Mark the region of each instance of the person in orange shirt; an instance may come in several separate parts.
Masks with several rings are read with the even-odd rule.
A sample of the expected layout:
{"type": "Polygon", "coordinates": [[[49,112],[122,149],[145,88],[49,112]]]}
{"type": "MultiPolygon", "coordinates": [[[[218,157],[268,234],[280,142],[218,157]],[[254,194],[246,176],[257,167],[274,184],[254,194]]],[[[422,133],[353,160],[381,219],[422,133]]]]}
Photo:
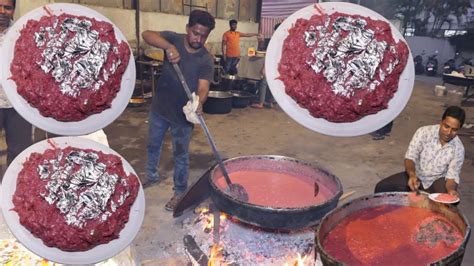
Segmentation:
{"type": "Polygon", "coordinates": [[[230,30],[224,33],[222,40],[222,52],[224,63],[224,69],[225,73],[232,75],[237,74],[237,65],[240,59],[240,37],[252,37],[256,36],[261,37],[261,35],[254,33],[243,33],[236,31],[237,27],[237,20],[230,20],[229,22],[230,30]]]}

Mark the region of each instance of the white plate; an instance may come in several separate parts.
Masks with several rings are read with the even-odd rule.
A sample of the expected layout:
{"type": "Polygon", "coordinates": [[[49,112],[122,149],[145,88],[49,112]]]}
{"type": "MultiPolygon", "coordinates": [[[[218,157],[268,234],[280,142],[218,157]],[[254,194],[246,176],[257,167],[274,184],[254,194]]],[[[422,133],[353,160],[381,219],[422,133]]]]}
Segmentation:
{"type": "MultiPolygon", "coordinates": [[[[106,244],[99,245],[87,251],[75,252],[69,252],[47,246],[38,238],[34,236],[23,226],[19,222],[19,217],[16,211],[11,210],[14,206],[12,200],[13,195],[16,190],[17,177],[22,168],[23,164],[32,152],[37,152],[41,153],[52,146],[45,140],[32,145],[17,156],[8,168],[4,176],[0,192],[0,201],[3,217],[13,235],[27,248],[34,253],[39,256],[54,262],[65,264],[90,264],[99,262],[105,260],[114,256],[130,245],[133,240],[139,231],[144,218],[145,206],[145,199],[143,190],[141,185],[136,199],[130,211],[129,221],[127,222],[122,230],[118,239],[113,240],[106,244]]],[[[77,137],[61,137],[52,139],[57,146],[63,148],[69,146],[86,149],[92,149],[119,156],[122,160],[125,171],[127,174],[131,173],[136,174],[130,164],[116,152],[108,147],[94,141],[85,138],[77,137]]]]}
{"type": "Polygon", "coordinates": [[[94,132],[105,127],[116,119],[125,109],[133,93],[135,84],[136,74],[135,65],[132,51],[130,51],[130,59],[126,70],[123,74],[121,83],[121,87],[113,101],[111,107],[97,114],[94,114],[80,121],[70,122],[62,122],[50,117],[45,117],[35,108],[28,103],[22,96],[17,93],[17,87],[15,82],[11,78],[10,65],[13,59],[15,43],[19,36],[19,33],[29,19],[38,20],[47,14],[46,9],[50,10],[51,14],[58,15],[65,13],[80,16],[86,16],[101,21],[105,21],[112,24],[118,41],[127,41],[123,34],[111,21],[101,14],[89,8],[80,5],[72,4],[49,4],[33,10],[23,16],[13,25],[4,38],[3,44],[1,48],[0,59],[0,80],[9,100],[17,112],[29,122],[37,127],[49,132],[61,135],[82,135],[94,132]]]}
{"type": "MultiPolygon", "coordinates": [[[[315,14],[319,14],[314,7],[314,5],[310,5],[294,13],[283,22],[274,33],[270,41],[267,51],[265,63],[266,78],[273,96],[281,107],[292,119],[311,130],[324,134],[334,136],[346,136],[344,137],[363,135],[377,130],[396,118],[405,107],[411,95],[414,82],[414,67],[411,50],[408,57],[406,66],[399,79],[399,88],[388,104],[388,108],[380,111],[376,114],[368,115],[354,122],[338,123],[331,122],[321,118],[316,118],[311,115],[309,111],[299,106],[291,97],[286,94],[283,82],[279,78],[278,65],[281,58],[282,46],[284,41],[288,35],[288,31],[299,18],[309,19],[315,14]]],[[[401,40],[406,42],[399,31],[386,19],[379,14],[369,9],[355,4],[338,2],[325,2],[318,5],[329,15],[337,11],[348,14],[356,14],[368,17],[375,20],[383,20],[390,24],[393,36],[396,41],[401,40]]]]}
{"type": "Polygon", "coordinates": [[[436,198],[441,194],[447,194],[445,193],[432,193],[431,195],[430,193],[428,197],[432,200],[436,202],[448,204],[456,203],[460,201],[459,197],[458,196],[455,200],[451,201],[443,201],[436,198]]]}

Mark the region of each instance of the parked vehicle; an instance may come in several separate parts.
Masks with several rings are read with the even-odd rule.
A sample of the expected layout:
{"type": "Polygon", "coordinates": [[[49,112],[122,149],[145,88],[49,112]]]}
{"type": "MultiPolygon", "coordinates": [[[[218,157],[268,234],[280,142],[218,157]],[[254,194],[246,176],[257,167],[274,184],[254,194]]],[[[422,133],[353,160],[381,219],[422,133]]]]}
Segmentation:
{"type": "Polygon", "coordinates": [[[436,53],[428,57],[428,59],[426,65],[426,74],[429,76],[435,76],[437,73],[438,66],[438,62],[437,57],[436,59],[438,53],[436,51],[436,53]]]}
{"type": "Polygon", "coordinates": [[[421,73],[422,75],[424,71],[423,60],[423,59],[421,55],[416,55],[414,59],[415,69],[415,74],[420,75],[421,73]]]}
{"type": "Polygon", "coordinates": [[[452,58],[450,59],[444,63],[443,68],[443,73],[449,74],[453,72],[451,71],[457,71],[457,68],[455,64],[455,60],[456,59],[452,58]]]}
{"type": "Polygon", "coordinates": [[[464,73],[466,68],[469,68],[469,66],[473,66],[474,59],[470,58],[464,58],[460,64],[459,67],[458,72],[463,73],[464,73]]]}

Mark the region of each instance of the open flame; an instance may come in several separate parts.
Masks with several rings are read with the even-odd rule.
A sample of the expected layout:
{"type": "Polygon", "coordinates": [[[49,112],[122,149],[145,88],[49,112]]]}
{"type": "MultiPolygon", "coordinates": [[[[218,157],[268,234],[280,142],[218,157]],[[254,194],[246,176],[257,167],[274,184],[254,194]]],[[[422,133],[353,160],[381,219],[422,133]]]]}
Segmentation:
{"type": "Polygon", "coordinates": [[[194,209],[194,213],[198,216],[192,222],[191,226],[195,226],[196,234],[205,240],[198,242],[202,246],[198,247],[207,254],[208,265],[218,266],[225,265],[232,265],[236,262],[241,265],[246,265],[242,262],[253,264],[251,263],[262,265],[272,263],[276,265],[295,266],[314,265],[312,260],[313,256],[311,243],[314,241],[314,233],[311,229],[307,232],[295,233],[294,237],[291,235],[277,235],[279,234],[263,231],[259,232],[259,228],[251,227],[239,227],[238,220],[221,212],[215,212],[208,208],[202,206],[194,209]],[[261,244],[269,240],[275,240],[275,243],[269,243],[277,248],[281,252],[273,252],[273,250],[267,250],[268,246],[261,244]],[[219,214],[219,225],[216,224],[215,215],[219,214]],[[239,239],[238,236],[243,231],[245,234],[243,239],[239,239]],[[287,244],[287,240],[295,241],[295,245],[287,244]],[[307,250],[309,246],[312,250],[307,250]]]}
{"type": "Polygon", "coordinates": [[[208,262],[208,266],[219,266],[230,265],[230,264],[225,262],[224,257],[222,251],[223,251],[223,247],[218,244],[216,244],[211,247],[208,262]]]}
{"type": "MultiPolygon", "coordinates": [[[[203,224],[203,228],[204,232],[210,232],[213,230],[214,222],[214,215],[210,215],[210,209],[205,207],[201,207],[203,208],[196,208],[195,211],[199,216],[200,217],[196,220],[199,221],[205,221],[201,224],[203,224]]],[[[220,222],[224,221],[228,218],[227,217],[225,213],[220,212],[220,222]]]]}
{"type": "Polygon", "coordinates": [[[297,257],[296,258],[291,260],[291,262],[283,264],[285,265],[283,266],[302,266],[306,265],[305,262],[307,258],[307,256],[306,255],[302,257],[300,253],[297,253],[297,257]]]}

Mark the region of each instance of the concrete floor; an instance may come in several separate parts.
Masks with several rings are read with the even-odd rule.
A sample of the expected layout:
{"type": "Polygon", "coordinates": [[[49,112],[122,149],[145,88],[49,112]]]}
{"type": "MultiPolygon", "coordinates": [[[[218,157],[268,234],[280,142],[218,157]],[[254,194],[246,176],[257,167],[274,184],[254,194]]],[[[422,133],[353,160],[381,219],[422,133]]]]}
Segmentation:
{"type": "MultiPolygon", "coordinates": [[[[434,84],[441,84],[441,79],[418,76],[413,94],[407,107],[395,121],[391,136],[381,141],[373,141],[369,135],[348,138],[332,137],[313,132],[297,124],[279,108],[258,110],[253,108],[233,109],[231,113],[226,115],[205,115],[206,122],[215,139],[217,146],[223,157],[230,158],[243,155],[272,154],[288,156],[310,161],[317,161],[338,176],[342,182],[345,192],[356,191],[348,200],[372,193],[374,185],[381,179],[389,175],[403,170],[403,158],[409,142],[416,129],[420,126],[439,123],[441,115],[449,98],[433,96],[434,84]]],[[[182,257],[182,239],[185,233],[180,223],[187,214],[177,219],[173,219],[171,213],[164,210],[163,206],[172,194],[172,166],[170,139],[165,142],[160,170],[167,178],[161,183],[145,191],[147,201],[146,214],[142,229],[132,245],[139,261],[153,260],[158,261],[182,257]]],[[[142,107],[128,108],[121,117],[105,129],[111,147],[128,159],[142,179],[144,178],[145,152],[145,141],[147,137],[147,117],[148,105],[142,107]]],[[[462,200],[459,207],[470,221],[474,221],[474,212],[471,206],[474,202],[474,139],[467,136],[461,136],[466,150],[466,158],[462,172],[460,191],[462,200]]],[[[201,176],[206,169],[213,164],[213,156],[201,127],[195,127],[190,149],[191,156],[190,177],[191,182],[201,176]]],[[[474,241],[470,240],[463,265],[474,265],[474,241]]],[[[474,107],[467,107],[467,124],[474,124],[474,107]]]]}
{"type": "MultiPolygon", "coordinates": [[[[391,135],[384,140],[374,142],[369,135],[348,138],[332,137],[313,132],[297,124],[278,107],[258,110],[253,108],[233,109],[231,113],[226,115],[204,115],[208,126],[223,157],[229,158],[246,155],[266,154],[283,155],[309,161],[317,161],[339,177],[344,187],[344,192],[355,191],[345,202],[363,195],[371,194],[376,183],[381,179],[389,175],[403,170],[403,158],[409,142],[416,129],[421,126],[438,123],[448,98],[434,96],[433,92],[434,84],[441,84],[441,79],[417,76],[414,90],[408,105],[395,121],[391,135]]],[[[183,230],[182,221],[191,214],[188,212],[176,219],[172,219],[172,214],[164,210],[164,205],[172,194],[172,163],[170,138],[168,135],[163,148],[160,172],[167,178],[162,182],[145,190],[146,200],[146,209],[145,218],[141,230],[133,242],[131,249],[138,263],[167,265],[174,264],[181,265],[188,261],[183,251],[183,236],[187,233],[183,230]]],[[[149,104],[139,107],[130,107],[113,123],[104,129],[111,147],[118,152],[129,161],[142,180],[146,179],[144,169],[146,159],[147,119],[149,104]]],[[[474,205],[474,137],[460,136],[466,149],[466,159],[462,170],[460,191],[462,200],[459,207],[470,221],[474,221],[474,209],[470,206],[474,205]]],[[[202,129],[196,126],[193,135],[190,150],[190,184],[203,174],[206,169],[213,164],[213,156],[202,129]]],[[[474,240],[470,240],[462,265],[474,265],[474,240]]],[[[466,124],[474,124],[474,107],[466,107],[467,115],[466,124]]],[[[461,133],[474,131],[474,129],[463,129],[461,133]]]]}

